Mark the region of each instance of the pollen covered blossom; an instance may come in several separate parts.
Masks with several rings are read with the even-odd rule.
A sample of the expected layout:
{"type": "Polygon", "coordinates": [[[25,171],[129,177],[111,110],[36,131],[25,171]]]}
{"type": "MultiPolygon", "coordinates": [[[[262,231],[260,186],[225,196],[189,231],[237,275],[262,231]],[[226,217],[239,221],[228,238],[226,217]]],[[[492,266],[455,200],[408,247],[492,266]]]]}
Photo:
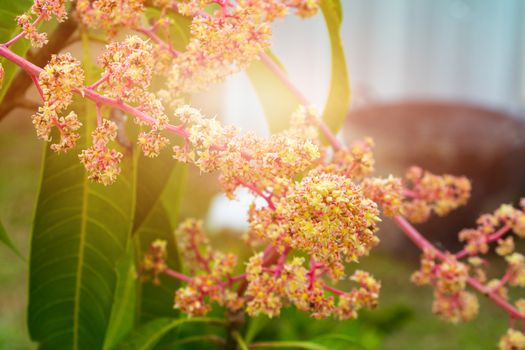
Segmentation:
{"type": "Polygon", "coordinates": [[[163,240],[155,240],[150,246],[148,252],[144,256],[141,267],[141,274],[143,277],[145,272],[146,273],[153,275],[153,283],[158,285],[160,282],[159,276],[166,270],[167,266],[166,262],[167,254],[167,242],[163,240]]]}
{"type": "Polygon", "coordinates": [[[67,17],[67,12],[65,6],[65,0],[35,0],[31,8],[31,11],[38,16],[44,16],[45,19],[50,19],[52,15],[56,16],[57,20],[60,22],[64,21],[67,17]]]}
{"type": "Polygon", "coordinates": [[[105,30],[111,35],[115,35],[121,28],[134,28],[139,25],[144,8],[144,0],[77,0],[76,9],[76,15],[81,22],[88,27],[100,28],[105,30]]]}
{"type": "Polygon", "coordinates": [[[465,204],[470,196],[471,186],[470,182],[467,178],[448,175],[438,176],[414,166],[407,171],[406,178],[406,196],[410,199],[403,202],[402,214],[406,216],[411,222],[420,223],[428,220],[432,211],[440,216],[446,215],[453,210],[465,204]]]}
{"type": "Polygon", "coordinates": [[[117,132],[117,125],[108,119],[104,119],[101,124],[96,128],[92,134],[93,145],[79,154],[79,158],[85,167],[88,174],[88,178],[92,181],[108,185],[114,182],[121,171],[119,165],[123,156],[121,153],[114,149],[109,149],[106,144],[110,141],[115,140],[117,132]]]}
{"type": "Polygon", "coordinates": [[[176,233],[180,249],[183,254],[189,270],[195,277],[185,286],[175,292],[175,307],[190,315],[206,315],[211,309],[210,302],[216,302],[234,312],[243,306],[243,299],[234,291],[227,288],[234,283],[231,279],[233,271],[237,264],[237,257],[232,254],[225,254],[211,249],[202,230],[202,223],[196,220],[188,219],[179,225],[176,233]]]}
{"type": "Polygon", "coordinates": [[[381,206],[384,214],[390,217],[400,214],[404,197],[403,194],[403,188],[401,179],[391,176],[385,178],[367,177],[362,181],[363,191],[366,196],[381,206]]]}
{"type": "Polygon", "coordinates": [[[137,36],[130,36],[121,42],[112,42],[106,46],[106,51],[99,57],[98,61],[104,70],[102,74],[106,79],[100,86],[100,90],[111,97],[128,102],[140,102],[144,96],[151,80],[154,61],[151,52],[152,48],[151,45],[137,36]]]}
{"type": "Polygon", "coordinates": [[[433,312],[445,320],[453,323],[469,321],[476,316],[478,312],[479,306],[476,295],[465,290],[467,280],[469,276],[469,266],[459,261],[453,256],[449,254],[444,261],[438,263],[435,253],[431,250],[426,249],[422,256],[420,269],[412,275],[412,281],[418,285],[432,285],[434,288],[434,301],[432,307],[433,312]]]}
{"type": "MultiPolygon", "coordinates": [[[[168,118],[164,112],[164,107],[159,99],[155,98],[154,94],[144,95],[144,102],[137,108],[155,120],[151,125],[151,129],[148,132],[144,131],[139,134],[137,139],[137,143],[141,148],[144,154],[149,157],[155,157],[159,155],[162,149],[164,149],[169,143],[169,139],[162,135],[162,133],[168,123],[168,118]]],[[[137,123],[141,125],[146,124],[140,120],[136,120],[137,123]]]]}
{"type": "Polygon", "coordinates": [[[30,40],[31,45],[36,48],[39,48],[43,46],[48,42],[47,33],[40,33],[32,21],[32,16],[25,14],[23,15],[17,16],[16,20],[18,25],[22,30],[25,34],[25,37],[30,40]]]}
{"type": "Polygon", "coordinates": [[[501,337],[498,345],[500,350],[525,350],[525,333],[522,332],[516,329],[508,329],[507,333],[501,337]]]}
{"type": "Polygon", "coordinates": [[[375,234],[379,213],[376,204],[364,196],[360,187],[347,178],[337,175],[319,172],[311,172],[290,188],[286,195],[275,202],[275,210],[268,207],[257,209],[252,209],[249,220],[251,233],[267,240],[279,247],[288,246],[307,253],[326,266],[335,277],[340,277],[342,273],[342,261],[355,261],[366,254],[380,241],[375,234]]]}
{"type": "Polygon", "coordinates": [[[82,87],[84,80],[84,74],[80,62],[69,53],[62,53],[64,54],[53,55],[39,76],[39,84],[42,90],[44,100],[48,103],[50,107],[55,108],[58,113],[71,104],[73,96],[75,90],[82,87]]]}
{"type": "Polygon", "coordinates": [[[372,174],[374,170],[375,161],[373,155],[373,150],[374,143],[371,138],[365,138],[365,139],[357,141],[349,148],[343,148],[335,151],[332,160],[326,167],[325,171],[337,174],[361,181],[363,178],[372,174]]]}
{"type": "Polygon", "coordinates": [[[523,222],[525,219],[525,212],[523,208],[517,209],[510,205],[504,204],[492,213],[481,215],[476,222],[478,227],[464,229],[459,232],[459,240],[465,243],[465,252],[470,255],[485,254],[489,252],[489,245],[493,240],[497,239],[497,246],[495,249],[496,253],[502,256],[507,256],[515,251],[514,237],[510,235],[505,238],[501,236],[507,231],[513,231],[517,238],[521,238],[525,237],[524,233],[523,222]]]}
{"type": "Polygon", "coordinates": [[[264,314],[270,317],[278,316],[282,308],[289,305],[293,305],[300,310],[310,313],[313,318],[325,318],[333,315],[341,319],[357,318],[357,312],[362,308],[374,308],[377,304],[380,284],[367,273],[358,270],[349,278],[359,284],[348,292],[337,291],[337,298],[326,291],[324,282],[319,279],[303,266],[304,258],[295,257],[288,263],[277,264],[266,268],[263,263],[264,257],[261,252],[251,258],[246,269],[248,285],[246,292],[248,299],[246,309],[249,315],[253,316],[264,314]]]}
{"type": "Polygon", "coordinates": [[[47,33],[40,33],[37,28],[37,24],[42,20],[50,20],[54,15],[59,22],[64,21],[67,17],[67,12],[65,6],[65,0],[35,0],[31,8],[31,14],[24,14],[16,17],[17,24],[22,30],[26,38],[30,40],[31,45],[36,48],[40,48],[48,42],[47,33]],[[36,20],[34,17],[36,15],[36,20]]]}
{"type": "Polygon", "coordinates": [[[79,121],[75,112],[71,111],[66,117],[58,115],[71,104],[74,91],[82,86],[84,78],[84,74],[79,61],[72,57],[69,53],[54,55],[39,75],[39,83],[44,100],[44,103],[32,117],[32,121],[39,138],[46,141],[51,141],[51,130],[56,127],[60,135],[60,142],[51,145],[51,149],[58,152],[62,151],[66,151],[74,147],[80,136],[78,131],[82,125],[79,121]]]}
{"type": "Polygon", "coordinates": [[[309,113],[314,113],[309,109],[302,107],[292,115],[292,124],[291,128],[268,138],[259,137],[251,133],[240,134],[236,128],[224,127],[214,119],[206,118],[196,109],[188,106],[181,106],[175,111],[175,115],[188,132],[188,137],[182,146],[177,145],[173,147],[174,153],[174,158],[181,161],[194,163],[202,172],[220,171],[219,180],[226,194],[231,198],[237,187],[242,186],[246,187],[258,194],[265,192],[268,188],[272,188],[272,196],[279,196],[285,192],[294,176],[316,165],[320,157],[320,152],[315,140],[309,139],[313,135],[318,136],[309,113]]]}
{"type": "Polygon", "coordinates": [[[180,53],[174,60],[168,81],[168,89],[175,98],[183,94],[195,92],[203,90],[211,84],[220,82],[230,75],[248,67],[251,62],[257,58],[259,54],[269,47],[270,35],[270,29],[268,24],[257,19],[256,12],[250,8],[237,7],[227,16],[213,16],[206,14],[198,14],[193,18],[191,26],[191,37],[185,51],[180,53]]]}

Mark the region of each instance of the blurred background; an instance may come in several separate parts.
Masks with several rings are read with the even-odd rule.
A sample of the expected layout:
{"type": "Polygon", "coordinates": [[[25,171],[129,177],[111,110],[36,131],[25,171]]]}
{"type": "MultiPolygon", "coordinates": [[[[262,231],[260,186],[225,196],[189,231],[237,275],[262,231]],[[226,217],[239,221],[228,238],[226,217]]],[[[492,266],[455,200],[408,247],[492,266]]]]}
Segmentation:
{"type": "MultiPolygon", "coordinates": [[[[452,251],[458,248],[457,233],[461,228],[472,226],[479,213],[493,210],[501,203],[516,202],[525,192],[525,3],[521,0],[343,0],[343,19],[342,34],[353,90],[353,102],[340,138],[347,142],[369,135],[376,140],[377,174],[402,176],[407,166],[416,164],[434,172],[469,176],[473,183],[473,197],[468,206],[443,219],[434,219],[419,228],[436,244],[452,251]]],[[[417,266],[417,251],[386,219],[380,234],[382,242],[373,256],[365,259],[358,267],[372,272],[383,284],[379,311],[365,314],[359,321],[342,324],[321,322],[314,331],[303,316],[290,312],[285,315],[299,320],[294,328],[284,323],[265,324],[267,334],[280,330],[287,337],[297,337],[338,327],[342,331],[360,333],[370,348],[389,349],[493,349],[507,327],[507,319],[499,309],[481,299],[480,317],[468,324],[452,325],[442,322],[431,314],[432,290],[413,286],[408,281],[411,273],[417,266]]],[[[27,257],[32,215],[37,188],[42,144],[36,140],[29,117],[32,112],[17,110],[0,122],[0,211],[4,224],[27,257]]],[[[302,21],[292,16],[274,25],[273,50],[285,66],[292,80],[314,105],[322,110],[327,95],[330,73],[330,53],[327,33],[322,15],[302,21]]],[[[201,175],[194,169],[189,169],[182,215],[203,218],[215,240],[222,243],[225,249],[244,249],[234,241],[246,227],[246,208],[252,197],[241,191],[236,201],[229,201],[219,193],[215,176],[201,175]]],[[[0,246],[0,349],[33,349],[27,338],[25,322],[27,264],[0,246]]],[[[238,74],[225,83],[197,96],[195,102],[205,113],[261,135],[268,134],[262,109],[246,75],[238,74]]]]}

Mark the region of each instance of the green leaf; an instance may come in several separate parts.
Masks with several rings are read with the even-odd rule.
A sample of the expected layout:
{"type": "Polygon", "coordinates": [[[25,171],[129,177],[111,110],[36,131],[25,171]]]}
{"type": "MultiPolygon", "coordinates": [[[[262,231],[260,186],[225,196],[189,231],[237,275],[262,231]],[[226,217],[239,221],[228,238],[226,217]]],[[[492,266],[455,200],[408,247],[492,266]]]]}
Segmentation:
{"type": "MultiPolygon", "coordinates": [[[[28,322],[32,339],[40,342],[43,349],[101,349],[109,321],[117,283],[116,264],[123,254],[131,231],[133,191],[132,184],[132,162],[129,156],[124,158],[122,164],[123,171],[117,182],[107,187],[89,182],[77,155],[81,148],[85,148],[88,135],[84,135],[77,148],[59,156],[47,148],[44,156],[43,171],[34,222],[31,246],[29,302],[28,322]]],[[[84,126],[94,123],[94,113],[88,108],[83,111],[75,109],[84,126]]]]}
{"type": "Polygon", "coordinates": [[[340,0],[321,0],[321,7],[330,38],[331,50],[331,74],[330,89],[328,97],[323,113],[322,117],[330,129],[335,133],[342,127],[350,106],[350,83],[347,69],[346,60],[342,44],[340,29],[342,21],[342,9],[340,0]]]}
{"type": "MultiPolygon", "coordinates": [[[[268,124],[270,132],[275,133],[287,129],[290,124],[290,118],[292,114],[298,107],[302,103],[299,99],[265,63],[261,61],[254,61],[246,71],[252,83],[264,110],[268,124]]],[[[268,51],[267,56],[271,58],[279,67],[283,68],[283,66],[272,52],[268,51]]]]}
{"type": "Polygon", "coordinates": [[[121,350],[145,350],[152,349],[161,339],[165,334],[182,325],[195,323],[199,323],[223,325],[227,322],[221,319],[200,317],[195,317],[193,318],[180,319],[160,318],[156,319],[147,323],[133,331],[127,339],[118,345],[116,349],[121,350]]]}
{"type": "Polygon", "coordinates": [[[326,346],[333,350],[339,349],[343,349],[347,350],[352,349],[357,349],[362,350],[366,348],[361,344],[353,337],[343,334],[332,333],[334,334],[325,334],[314,339],[316,342],[321,343],[326,346]]]}
{"type": "MultiPolygon", "coordinates": [[[[140,299],[138,307],[139,321],[144,322],[159,317],[176,317],[178,313],[173,307],[174,292],[180,285],[178,280],[162,275],[160,278],[160,284],[156,285],[149,281],[142,282],[140,286],[140,299]]],[[[180,264],[178,259],[176,242],[169,219],[163,205],[159,202],[152,211],[149,217],[137,232],[135,240],[136,246],[139,252],[137,256],[139,265],[144,253],[149,249],[152,242],[159,238],[167,241],[168,260],[167,261],[169,267],[175,270],[180,270],[180,264]]]]}
{"type": "MultiPolygon", "coordinates": [[[[17,0],[15,1],[3,1],[0,7],[0,44],[7,42],[15,36],[19,31],[16,21],[16,17],[27,11],[32,6],[33,2],[32,0],[17,0]]],[[[2,86],[0,88],[0,102],[1,102],[9,87],[15,75],[18,70],[17,66],[4,58],[0,58],[0,64],[4,67],[5,73],[2,86]]],[[[29,41],[21,39],[10,47],[14,52],[23,57],[24,57],[29,48],[29,41]]]]}
{"type": "Polygon", "coordinates": [[[160,199],[165,209],[171,224],[175,229],[179,222],[179,216],[187,178],[188,168],[186,164],[178,162],[175,167],[168,182],[165,187],[160,199]]]}
{"type": "Polygon", "coordinates": [[[187,337],[170,342],[168,346],[166,347],[160,347],[163,349],[177,349],[176,345],[177,346],[193,343],[200,342],[204,342],[216,344],[222,347],[225,345],[225,340],[222,338],[218,336],[214,335],[202,335],[200,336],[193,336],[187,337]]]}
{"type": "Polygon", "coordinates": [[[242,337],[238,331],[234,331],[233,333],[232,331],[232,336],[235,340],[240,350],[248,350],[248,347],[245,341],[242,337]]]}
{"type": "Polygon", "coordinates": [[[249,319],[249,323],[246,331],[245,338],[247,342],[251,342],[264,327],[270,322],[270,318],[264,315],[258,315],[260,316],[252,317],[249,319]]]}
{"type": "MultiPolygon", "coordinates": [[[[164,150],[158,157],[150,158],[143,155],[142,152],[138,158],[137,171],[137,197],[133,227],[133,232],[139,229],[150,213],[152,209],[156,204],[167,183],[170,178],[175,163],[169,150],[164,150]]],[[[176,14],[169,14],[174,23],[170,26],[170,39],[176,50],[183,50],[188,42],[190,34],[189,29],[191,21],[189,18],[176,14]]],[[[148,18],[161,16],[161,13],[157,9],[147,8],[146,15],[148,18]]],[[[163,78],[161,83],[165,83],[163,78]]]]}
{"type": "MultiPolygon", "coordinates": [[[[90,134],[96,124],[94,104],[75,101],[74,107],[83,125],[81,138],[76,148],[64,154],[56,154],[47,147],[44,155],[40,188],[33,226],[30,263],[28,321],[29,331],[32,339],[40,343],[40,349],[102,349],[111,316],[118,280],[116,268],[118,262],[125,252],[133,218],[134,163],[131,155],[123,150],[125,156],[121,164],[122,172],[117,182],[110,186],[91,183],[78,158],[79,151],[87,147],[91,139],[90,134]]],[[[94,69],[90,63],[89,48],[84,34],[84,65],[88,82],[93,80],[94,69]]]]}
{"type": "Polygon", "coordinates": [[[24,260],[25,260],[21,253],[20,252],[16,247],[10,238],[0,219],[0,242],[4,243],[9,249],[17,255],[24,260]]]}
{"type": "Polygon", "coordinates": [[[250,349],[269,348],[283,349],[290,348],[310,350],[328,350],[328,348],[318,344],[310,342],[296,341],[277,341],[273,342],[258,342],[250,344],[250,349]]]}
{"type": "Polygon", "coordinates": [[[136,232],[146,219],[156,204],[169,179],[174,166],[176,162],[172,157],[171,153],[167,149],[157,157],[153,158],[146,157],[139,151],[137,168],[136,205],[133,226],[133,232],[136,232]]]}
{"type": "Polygon", "coordinates": [[[116,269],[117,277],[117,282],[112,310],[104,344],[104,349],[111,349],[117,344],[133,329],[135,322],[137,295],[137,276],[135,266],[135,258],[133,245],[129,239],[127,251],[117,263],[116,269]]]}

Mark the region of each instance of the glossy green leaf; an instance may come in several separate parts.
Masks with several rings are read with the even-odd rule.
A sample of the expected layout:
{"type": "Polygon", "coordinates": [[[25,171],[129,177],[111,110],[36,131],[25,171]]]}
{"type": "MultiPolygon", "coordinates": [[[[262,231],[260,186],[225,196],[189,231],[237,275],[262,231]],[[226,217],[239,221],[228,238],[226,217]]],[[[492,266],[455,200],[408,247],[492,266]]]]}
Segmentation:
{"type": "Polygon", "coordinates": [[[232,334],[232,335],[236,342],[240,350],[248,350],[248,345],[247,345],[245,340],[242,337],[238,331],[234,331],[232,334]]]}
{"type": "MultiPolygon", "coordinates": [[[[84,126],[77,147],[64,154],[56,154],[47,147],[44,155],[40,188],[33,226],[30,263],[28,321],[31,338],[40,343],[40,349],[102,349],[111,316],[118,280],[116,265],[125,252],[133,221],[134,181],[134,162],[129,152],[121,149],[125,156],[121,164],[122,172],[117,182],[110,186],[91,183],[78,158],[78,153],[89,145],[91,132],[97,123],[93,103],[87,103],[79,98],[74,104],[74,108],[84,126]]],[[[87,36],[84,35],[83,60],[87,83],[94,80],[96,70],[91,64],[87,36]]]]}
{"type": "Polygon", "coordinates": [[[249,318],[249,322],[245,333],[245,338],[247,342],[251,342],[271,320],[265,315],[260,315],[258,316],[249,318]]]}
{"type": "Polygon", "coordinates": [[[18,249],[16,247],[9,236],[0,219],[0,242],[4,244],[6,246],[13,252],[21,258],[24,259],[22,255],[18,249]]]}
{"type": "MultiPolygon", "coordinates": [[[[31,247],[28,324],[32,339],[39,342],[42,349],[96,349],[102,347],[111,312],[117,281],[116,264],[123,254],[131,231],[133,191],[132,182],[132,162],[129,156],[124,159],[122,164],[123,172],[116,183],[110,186],[90,183],[77,155],[81,148],[85,148],[88,134],[82,136],[77,148],[59,155],[46,148],[43,165],[43,171],[34,222],[31,247]]],[[[85,126],[94,123],[94,113],[88,108],[83,111],[77,108],[77,114],[85,126]]]]}
{"type": "Polygon", "coordinates": [[[176,228],[179,222],[179,216],[187,178],[188,168],[186,164],[178,162],[175,166],[169,179],[164,189],[160,199],[172,226],[172,228],[176,228]]]}
{"type": "MultiPolygon", "coordinates": [[[[3,1],[0,7],[0,43],[5,43],[15,36],[19,31],[16,21],[16,17],[27,11],[34,2],[31,0],[16,0],[12,1],[3,1]]],[[[3,58],[0,58],[0,63],[4,68],[5,73],[2,86],[0,88],[0,102],[1,102],[11,83],[18,69],[16,65],[3,58]]],[[[24,57],[29,48],[29,43],[25,40],[21,40],[10,47],[14,52],[24,57]]]]}
{"type": "Polygon", "coordinates": [[[187,324],[196,324],[201,323],[222,325],[226,323],[226,321],[221,319],[201,317],[196,317],[192,318],[178,319],[162,318],[158,318],[147,323],[133,331],[128,338],[117,346],[116,349],[121,350],[146,350],[151,349],[169,332],[180,326],[187,324]]]}
{"type": "Polygon", "coordinates": [[[335,133],[342,127],[350,106],[350,84],[344,51],[340,32],[342,20],[342,9],[340,0],[321,0],[321,7],[330,38],[331,50],[331,74],[330,89],[329,93],[322,117],[330,129],[335,133]]]}
{"type": "Polygon", "coordinates": [[[194,343],[210,343],[215,344],[223,348],[225,344],[225,340],[219,336],[213,335],[202,335],[200,336],[193,336],[182,338],[169,343],[169,345],[159,347],[162,349],[178,349],[178,346],[194,343]]]}
{"type": "Polygon", "coordinates": [[[132,242],[129,239],[126,253],[117,263],[116,269],[117,277],[117,282],[112,309],[104,344],[104,349],[111,349],[123,339],[133,328],[135,323],[137,295],[137,275],[135,267],[135,256],[132,242]]]}
{"type": "MultiPolygon", "coordinates": [[[[178,281],[167,276],[160,276],[160,284],[156,285],[149,281],[144,281],[140,287],[140,301],[138,307],[139,320],[142,322],[151,320],[157,317],[175,317],[178,315],[177,311],[173,308],[174,292],[180,285],[178,281]]],[[[137,232],[135,240],[137,248],[139,251],[138,258],[142,259],[143,254],[148,250],[152,242],[159,238],[167,241],[168,260],[167,261],[169,267],[175,270],[180,270],[180,265],[177,253],[177,248],[172,227],[163,205],[159,202],[152,211],[149,217],[137,232]]]]}
{"type": "Polygon", "coordinates": [[[137,171],[137,177],[136,198],[137,202],[135,212],[133,226],[133,232],[136,232],[146,219],[155,206],[171,175],[171,173],[176,162],[172,157],[171,153],[169,149],[164,151],[157,157],[153,158],[145,157],[142,153],[138,156],[137,171]]]}
{"type": "MultiPolygon", "coordinates": [[[[166,186],[176,162],[168,148],[162,152],[158,157],[152,158],[147,157],[142,154],[138,157],[137,172],[137,202],[134,219],[133,228],[134,232],[139,229],[148,216],[153,207],[155,206],[161,194],[166,186]]],[[[173,45],[176,50],[183,50],[189,39],[189,28],[191,21],[189,18],[176,14],[169,14],[173,21],[170,27],[170,38],[173,45]]],[[[158,17],[161,13],[156,9],[148,8],[145,14],[149,17],[158,17]]],[[[165,83],[163,78],[161,83],[165,83]]]]}
{"type": "MultiPolygon", "coordinates": [[[[270,132],[275,133],[289,128],[291,114],[296,110],[301,103],[299,99],[263,61],[258,60],[253,62],[246,71],[259,99],[265,114],[270,132]]],[[[279,67],[284,68],[274,54],[268,51],[267,54],[279,67]]]]}

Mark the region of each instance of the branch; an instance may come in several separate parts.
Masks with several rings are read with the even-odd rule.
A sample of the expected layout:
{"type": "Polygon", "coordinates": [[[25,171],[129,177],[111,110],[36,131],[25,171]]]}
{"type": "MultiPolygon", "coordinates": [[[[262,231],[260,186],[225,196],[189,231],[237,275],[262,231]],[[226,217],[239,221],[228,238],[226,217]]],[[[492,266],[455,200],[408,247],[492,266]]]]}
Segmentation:
{"type": "MultiPolygon", "coordinates": [[[[51,57],[51,55],[56,53],[66,46],[68,40],[77,29],[77,24],[74,19],[70,17],[65,21],[59,24],[56,30],[51,34],[47,45],[37,51],[34,55],[28,54],[29,59],[33,61],[36,66],[42,66],[46,64],[51,57]]],[[[27,89],[32,85],[32,78],[23,72],[18,72],[11,84],[0,106],[0,121],[7,116],[7,114],[20,105],[19,99],[24,96],[27,89]]]]}
{"type": "MultiPolygon", "coordinates": [[[[421,250],[430,249],[441,261],[446,261],[448,258],[446,254],[435,247],[427,240],[402,216],[397,216],[393,218],[395,222],[401,229],[413,242],[421,250]]],[[[494,289],[488,289],[476,279],[469,277],[467,283],[473,288],[479,292],[489,297],[492,301],[509,314],[509,316],[525,321],[525,313],[521,312],[498,295],[494,289]]]]}

